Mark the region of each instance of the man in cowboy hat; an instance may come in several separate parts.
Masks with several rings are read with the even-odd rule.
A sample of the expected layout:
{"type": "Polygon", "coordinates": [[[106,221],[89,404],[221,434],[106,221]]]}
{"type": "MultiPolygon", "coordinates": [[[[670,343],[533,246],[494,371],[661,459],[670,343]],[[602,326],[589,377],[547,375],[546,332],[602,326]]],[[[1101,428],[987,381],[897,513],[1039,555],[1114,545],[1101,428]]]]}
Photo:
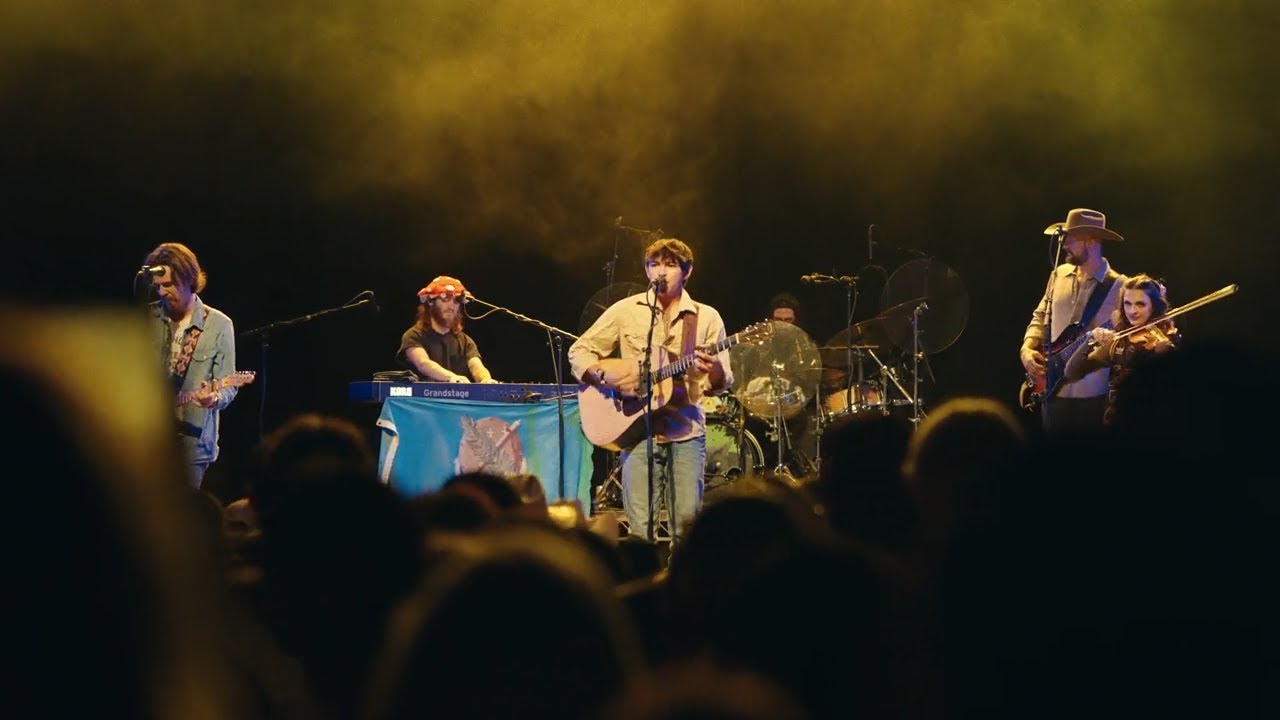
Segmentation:
{"type": "Polygon", "coordinates": [[[1048,359],[1045,352],[1060,349],[1071,339],[1106,322],[1118,305],[1121,286],[1127,278],[1113,271],[1103,253],[1104,243],[1123,241],[1123,237],[1107,227],[1104,213],[1078,207],[1070,211],[1065,222],[1052,224],[1044,233],[1061,238],[1066,261],[1051,272],[1043,298],[1034,311],[1024,335],[1019,359],[1030,377],[1046,378],[1046,364],[1050,371],[1047,378],[1049,391],[1041,403],[1042,419],[1046,430],[1056,432],[1089,432],[1102,430],[1108,390],[1109,369],[1100,369],[1072,382],[1065,382],[1060,373],[1067,357],[1054,353],[1048,359]]]}
{"type": "Polygon", "coordinates": [[[489,383],[496,382],[482,361],[476,342],[462,331],[462,307],[466,298],[466,290],[461,281],[449,276],[438,276],[418,293],[419,303],[415,324],[403,333],[396,359],[426,379],[439,382],[468,383],[472,382],[489,383]]]}

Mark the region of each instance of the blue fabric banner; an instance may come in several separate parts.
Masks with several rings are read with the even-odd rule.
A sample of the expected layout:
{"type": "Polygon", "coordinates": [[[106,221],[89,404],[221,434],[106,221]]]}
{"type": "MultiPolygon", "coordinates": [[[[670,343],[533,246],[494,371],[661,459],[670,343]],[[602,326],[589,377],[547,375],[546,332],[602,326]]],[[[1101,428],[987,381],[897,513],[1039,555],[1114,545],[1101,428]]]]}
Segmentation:
{"type": "Polygon", "coordinates": [[[583,434],[576,397],[564,398],[564,494],[560,489],[559,424],[558,404],[554,399],[528,403],[509,403],[427,398],[390,398],[384,401],[377,425],[382,429],[379,458],[379,477],[404,497],[410,497],[438,490],[449,477],[462,472],[483,471],[503,475],[527,473],[539,477],[548,501],[577,498],[589,513],[593,447],[583,434]]]}

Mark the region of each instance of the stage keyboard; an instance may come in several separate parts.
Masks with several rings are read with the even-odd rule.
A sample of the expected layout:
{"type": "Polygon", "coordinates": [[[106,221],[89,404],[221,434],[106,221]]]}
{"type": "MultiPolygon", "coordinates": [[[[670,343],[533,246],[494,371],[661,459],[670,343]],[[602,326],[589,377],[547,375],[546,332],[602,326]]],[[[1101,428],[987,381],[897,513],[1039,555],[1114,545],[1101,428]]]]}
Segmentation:
{"type": "Polygon", "coordinates": [[[562,386],[544,383],[494,383],[488,384],[470,383],[365,381],[354,381],[349,383],[349,399],[358,402],[381,402],[389,398],[404,397],[465,400],[516,403],[527,403],[555,399],[558,392],[563,392],[567,398],[576,395],[577,385],[566,384],[562,386]]]}

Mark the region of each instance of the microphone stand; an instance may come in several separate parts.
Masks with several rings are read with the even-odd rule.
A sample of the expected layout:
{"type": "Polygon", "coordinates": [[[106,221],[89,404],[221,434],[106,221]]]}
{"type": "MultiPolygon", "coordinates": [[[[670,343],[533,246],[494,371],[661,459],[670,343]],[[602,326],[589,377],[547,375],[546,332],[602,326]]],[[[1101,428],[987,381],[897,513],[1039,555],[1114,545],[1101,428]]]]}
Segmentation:
{"type": "Polygon", "coordinates": [[[1052,342],[1053,295],[1056,282],[1056,269],[1059,263],[1066,233],[1063,225],[1059,223],[1051,234],[1050,248],[1051,254],[1050,260],[1051,264],[1049,286],[1045,296],[1045,333],[1041,349],[1045,359],[1044,394],[1041,399],[1042,427],[1046,430],[1050,430],[1051,420],[1051,399],[1048,357],[1052,342]]]}
{"type": "MultiPolygon", "coordinates": [[[[846,317],[845,324],[846,328],[851,327],[857,300],[857,276],[834,276],[817,273],[813,273],[801,277],[802,281],[815,284],[831,284],[836,283],[844,285],[846,290],[846,317]]],[[[846,411],[852,411],[853,405],[852,377],[853,373],[852,344],[851,339],[846,339],[845,353],[846,357],[846,390],[846,411]]],[[[858,381],[859,387],[863,383],[861,357],[860,353],[858,369],[858,381]]],[[[818,430],[821,435],[821,422],[818,430]]]]}
{"type": "Polygon", "coordinates": [[[551,349],[553,369],[557,389],[556,394],[558,422],[558,463],[559,469],[558,486],[561,500],[566,498],[565,471],[565,437],[563,367],[563,339],[567,337],[577,341],[578,336],[507,308],[484,301],[468,293],[464,304],[475,303],[490,308],[490,311],[477,317],[467,317],[471,319],[480,319],[487,316],[493,312],[500,311],[523,322],[536,326],[546,331],[548,336],[548,345],[551,349]]]}
{"type": "MultiPolygon", "coordinates": [[[[654,330],[661,312],[658,300],[658,285],[651,283],[650,289],[646,291],[646,302],[651,312],[644,357],[641,363],[641,371],[644,382],[643,398],[645,403],[644,417],[645,421],[648,482],[648,527],[645,539],[656,540],[655,465],[652,418],[652,392],[653,382],[651,362],[654,330]],[[653,292],[653,301],[649,303],[649,291],[653,292]]],[[[675,521],[674,498],[667,498],[669,536],[674,537],[674,525],[675,521]]],[[[670,495],[674,496],[674,479],[670,495]]]]}
{"type": "Polygon", "coordinates": [[[342,305],[284,320],[277,321],[255,328],[241,332],[240,337],[258,336],[260,340],[260,367],[256,378],[260,396],[258,424],[259,443],[263,439],[265,432],[264,422],[267,393],[268,350],[270,334],[276,329],[303,324],[330,314],[353,309],[372,304],[376,310],[377,305],[373,290],[364,290],[342,305]]]}

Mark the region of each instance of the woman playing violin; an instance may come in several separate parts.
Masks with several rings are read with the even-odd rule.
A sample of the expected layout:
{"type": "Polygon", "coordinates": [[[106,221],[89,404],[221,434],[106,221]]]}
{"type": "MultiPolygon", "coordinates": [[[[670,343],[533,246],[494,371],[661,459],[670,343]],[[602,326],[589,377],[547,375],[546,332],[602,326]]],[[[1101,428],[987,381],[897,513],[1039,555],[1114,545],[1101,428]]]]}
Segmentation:
{"type": "Polygon", "coordinates": [[[1115,393],[1118,386],[1131,371],[1156,356],[1179,346],[1183,339],[1171,320],[1156,322],[1169,310],[1165,287],[1151,276],[1141,274],[1126,279],[1121,288],[1122,309],[1115,312],[1111,325],[1115,328],[1100,327],[1090,331],[1088,343],[1081,345],[1067,362],[1064,372],[1068,381],[1072,381],[1102,367],[1111,367],[1108,398],[1104,419],[1104,424],[1110,424],[1114,410],[1115,393]]]}

